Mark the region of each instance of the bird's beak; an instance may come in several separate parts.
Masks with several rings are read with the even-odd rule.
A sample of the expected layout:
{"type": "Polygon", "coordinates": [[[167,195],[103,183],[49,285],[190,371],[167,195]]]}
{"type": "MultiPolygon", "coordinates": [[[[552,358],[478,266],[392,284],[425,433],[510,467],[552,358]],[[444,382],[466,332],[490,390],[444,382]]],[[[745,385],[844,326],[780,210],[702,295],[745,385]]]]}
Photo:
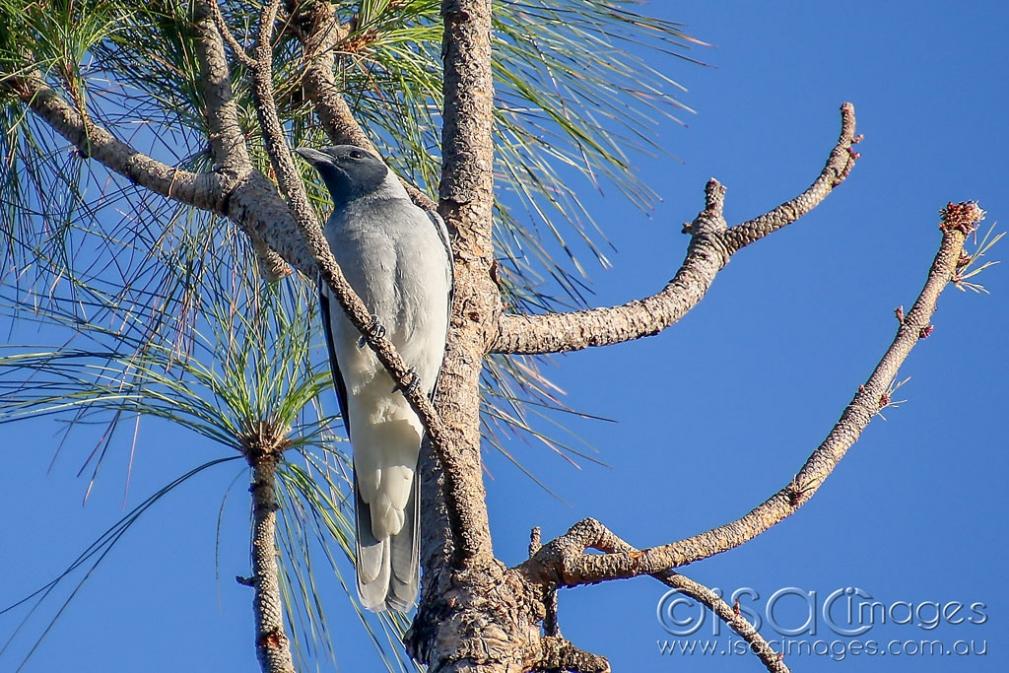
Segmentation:
{"type": "Polygon", "coordinates": [[[294,151],[308,162],[314,166],[324,163],[331,163],[332,159],[329,155],[310,148],[296,148],[294,151]]]}

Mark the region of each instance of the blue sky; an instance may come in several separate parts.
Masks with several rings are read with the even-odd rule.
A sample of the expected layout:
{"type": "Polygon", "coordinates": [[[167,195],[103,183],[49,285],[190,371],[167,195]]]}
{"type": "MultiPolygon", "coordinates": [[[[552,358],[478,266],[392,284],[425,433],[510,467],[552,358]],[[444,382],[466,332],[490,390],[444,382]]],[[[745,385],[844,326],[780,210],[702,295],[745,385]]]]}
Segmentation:
{"type": "MultiPolygon", "coordinates": [[[[488,492],[496,552],[507,564],[521,561],[533,524],[552,536],[589,514],[640,547],[674,540],[740,516],[786,482],[823,437],[890,341],[895,327],[893,307],[913,302],[938,243],[937,210],[949,200],[978,199],[992,221],[1004,222],[1009,205],[1003,180],[1009,137],[1006,126],[1009,7],[1000,2],[940,3],[650,2],[653,13],[686,23],[691,33],[715,46],[700,54],[712,68],[669,62],[669,74],[690,88],[684,100],[699,111],[685,127],[659,126],[658,138],[678,159],[638,157],[638,167],[664,199],[649,217],[617,198],[586,197],[618,249],[613,270],[593,272],[594,301],[607,305],[661,288],[681,259],[687,242],[678,229],[701,208],[704,181],[714,175],[727,186],[730,223],[758,214],[791,196],[817,174],[837,132],[837,107],[844,99],[856,103],[864,155],[850,180],[812,215],[732,259],[703,303],[681,323],[655,339],[556,358],[549,369],[574,407],[618,422],[572,422],[609,467],[586,464],[578,471],[540,447],[518,443],[511,449],[557,493],[557,499],[536,486],[498,455],[488,454],[488,492]]],[[[940,302],[935,333],[915,350],[903,370],[907,403],[873,424],[819,493],[799,514],[745,547],[689,567],[690,577],[728,591],[748,586],[761,596],[742,603],[760,612],[779,588],[815,592],[819,607],[834,590],[856,587],[904,617],[904,604],[983,603],[984,624],[876,625],[860,639],[965,642],[988,649],[981,656],[791,656],[795,671],[1002,671],[1009,665],[1005,627],[1009,597],[1000,563],[1007,535],[1004,478],[1009,472],[1004,414],[1009,395],[1009,367],[1005,353],[1009,288],[1005,267],[994,267],[982,279],[992,296],[947,291],[940,302]]],[[[244,489],[241,477],[224,507],[219,581],[215,564],[215,527],[223,494],[240,471],[235,462],[200,475],[146,514],[87,583],[25,671],[177,670],[255,670],[248,591],[230,578],[248,572],[244,489]]],[[[129,437],[123,436],[86,508],[80,506],[87,480],[75,476],[80,460],[70,449],[47,475],[58,427],[44,420],[4,427],[4,478],[0,506],[8,514],[0,544],[0,603],[5,604],[51,578],[122,513],[129,437]]],[[[560,619],[565,636],[609,656],[615,670],[757,671],[761,665],[750,657],[659,655],[658,642],[669,638],[655,612],[665,588],[650,579],[640,579],[562,593],[560,619]]],[[[127,501],[131,506],[177,474],[226,452],[201,439],[152,426],[142,434],[127,501]]],[[[378,670],[372,647],[348,611],[338,583],[320,578],[320,590],[345,634],[336,645],[341,671],[378,670]]],[[[784,626],[802,624],[806,604],[787,594],[773,611],[784,626]]],[[[22,636],[0,659],[0,669],[12,670],[32,639],[22,636]]],[[[836,639],[821,618],[818,634],[801,640],[836,639]]],[[[4,615],[0,633],[10,633],[17,621],[4,615]]]]}

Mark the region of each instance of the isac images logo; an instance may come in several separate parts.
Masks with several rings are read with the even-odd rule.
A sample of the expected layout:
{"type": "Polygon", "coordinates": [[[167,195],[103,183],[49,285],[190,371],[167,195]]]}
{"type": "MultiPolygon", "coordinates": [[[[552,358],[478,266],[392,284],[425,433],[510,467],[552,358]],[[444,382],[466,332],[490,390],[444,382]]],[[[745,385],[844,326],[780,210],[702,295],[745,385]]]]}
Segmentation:
{"type": "MultiPolygon", "coordinates": [[[[775,651],[784,655],[817,655],[839,660],[852,656],[982,656],[988,653],[988,641],[979,637],[978,627],[988,623],[988,606],[982,601],[882,600],[860,587],[842,587],[826,593],[795,587],[786,587],[764,594],[751,587],[741,587],[726,595],[720,589],[714,591],[761,633],[775,651]]],[[[722,655],[747,654],[751,647],[744,641],[731,639],[732,631],[705,606],[676,590],[670,590],[660,598],[655,611],[659,625],[671,639],[659,639],[658,646],[661,655],[722,655]]]]}

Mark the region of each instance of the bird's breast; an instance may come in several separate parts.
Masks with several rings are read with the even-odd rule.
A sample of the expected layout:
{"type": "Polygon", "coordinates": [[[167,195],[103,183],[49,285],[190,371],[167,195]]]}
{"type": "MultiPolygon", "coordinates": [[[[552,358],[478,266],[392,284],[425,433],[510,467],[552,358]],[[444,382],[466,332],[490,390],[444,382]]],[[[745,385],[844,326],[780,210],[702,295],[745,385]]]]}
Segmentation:
{"type": "MultiPolygon", "coordinates": [[[[409,210],[383,207],[349,211],[333,217],[327,225],[327,235],[333,254],[354,290],[386,329],[387,335],[410,366],[416,368],[423,378],[433,379],[432,366],[435,374],[442,355],[447,326],[448,298],[450,292],[447,255],[434,227],[424,212],[408,203],[409,210]]],[[[356,349],[359,334],[341,312],[334,336],[348,351],[356,349]]],[[[343,363],[364,366],[369,357],[360,358],[356,352],[344,352],[343,363]]]]}

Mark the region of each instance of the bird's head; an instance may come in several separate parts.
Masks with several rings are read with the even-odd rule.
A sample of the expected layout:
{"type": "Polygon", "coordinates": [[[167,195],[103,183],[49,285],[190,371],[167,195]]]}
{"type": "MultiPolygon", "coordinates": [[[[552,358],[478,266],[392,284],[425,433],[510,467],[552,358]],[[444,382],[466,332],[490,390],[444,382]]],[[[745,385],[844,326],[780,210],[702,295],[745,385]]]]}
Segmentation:
{"type": "Polygon", "coordinates": [[[296,148],[296,152],[313,166],[320,174],[331,195],[335,205],[342,204],[381,188],[390,172],[381,159],[361,147],[350,145],[337,145],[318,150],[307,148],[296,148]]]}

